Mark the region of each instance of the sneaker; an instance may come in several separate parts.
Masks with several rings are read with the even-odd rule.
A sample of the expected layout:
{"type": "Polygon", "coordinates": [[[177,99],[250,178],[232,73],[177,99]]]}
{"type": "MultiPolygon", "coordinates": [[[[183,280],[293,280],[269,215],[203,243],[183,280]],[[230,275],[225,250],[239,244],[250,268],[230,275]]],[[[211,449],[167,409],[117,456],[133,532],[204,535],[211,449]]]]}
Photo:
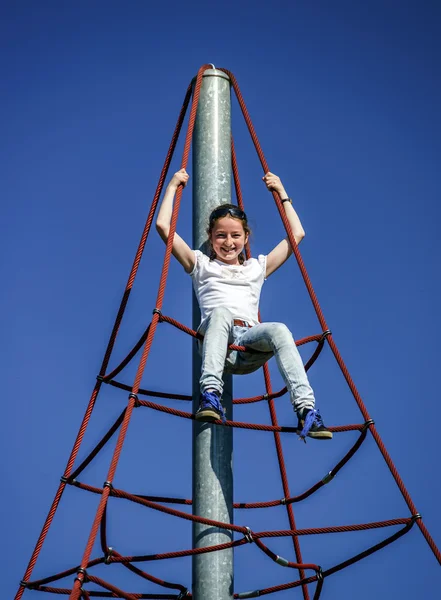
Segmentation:
{"type": "Polygon", "coordinates": [[[331,431],[325,426],[318,410],[313,409],[303,408],[297,412],[298,420],[297,431],[301,439],[306,443],[306,436],[317,439],[332,439],[333,435],[331,431]]]}
{"type": "Polygon", "coordinates": [[[225,411],[220,401],[219,394],[214,391],[206,391],[201,394],[200,404],[195,416],[195,419],[199,421],[212,422],[219,420],[225,421],[225,411]]]}

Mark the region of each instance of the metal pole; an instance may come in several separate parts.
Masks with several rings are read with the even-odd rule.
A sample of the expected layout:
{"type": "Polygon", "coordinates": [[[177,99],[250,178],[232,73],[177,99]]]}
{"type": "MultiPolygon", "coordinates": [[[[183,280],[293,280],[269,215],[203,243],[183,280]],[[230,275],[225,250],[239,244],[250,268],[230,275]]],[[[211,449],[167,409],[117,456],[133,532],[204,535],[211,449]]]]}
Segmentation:
{"type": "MultiPolygon", "coordinates": [[[[229,77],[225,73],[211,68],[204,73],[193,137],[193,247],[206,250],[203,245],[207,238],[206,230],[210,213],[218,204],[231,202],[231,114],[229,77]]],[[[193,514],[222,522],[233,523],[232,433],[232,429],[211,424],[193,422],[193,514]]],[[[231,600],[233,596],[233,549],[193,556],[192,568],[193,582],[192,592],[194,600],[231,600]]],[[[193,523],[193,547],[198,548],[230,542],[233,538],[232,532],[200,524],[193,523]]],[[[201,364],[198,349],[193,347],[193,413],[199,404],[199,383],[201,364]]],[[[228,419],[232,419],[232,376],[224,376],[223,402],[228,419]]],[[[195,329],[199,326],[200,316],[197,301],[193,295],[193,325],[195,329]]]]}

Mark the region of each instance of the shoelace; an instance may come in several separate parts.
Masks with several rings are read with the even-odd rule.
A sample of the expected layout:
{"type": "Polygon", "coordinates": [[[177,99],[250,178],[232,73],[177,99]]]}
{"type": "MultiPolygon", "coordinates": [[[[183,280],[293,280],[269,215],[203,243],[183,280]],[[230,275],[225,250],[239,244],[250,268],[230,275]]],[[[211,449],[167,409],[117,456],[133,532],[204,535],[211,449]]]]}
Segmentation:
{"type": "Polygon", "coordinates": [[[307,413],[307,415],[304,422],[304,426],[300,434],[300,438],[306,443],[306,437],[314,423],[318,426],[324,425],[322,419],[318,410],[312,409],[307,413]]]}
{"type": "Polygon", "coordinates": [[[222,405],[218,396],[215,392],[204,392],[202,395],[202,401],[201,403],[203,408],[212,408],[221,415],[221,419],[224,424],[226,421],[226,417],[224,408],[222,405]]]}

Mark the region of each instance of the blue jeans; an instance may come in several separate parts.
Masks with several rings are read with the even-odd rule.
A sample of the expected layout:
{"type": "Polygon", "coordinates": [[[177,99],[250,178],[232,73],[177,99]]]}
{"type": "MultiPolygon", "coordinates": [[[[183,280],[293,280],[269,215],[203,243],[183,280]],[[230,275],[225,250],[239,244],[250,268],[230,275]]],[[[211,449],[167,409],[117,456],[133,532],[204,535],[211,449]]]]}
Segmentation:
{"type": "Polygon", "coordinates": [[[204,336],[203,343],[199,342],[199,346],[202,356],[202,365],[200,383],[200,388],[202,392],[209,389],[217,390],[222,395],[223,387],[223,373],[238,374],[245,374],[253,372],[265,364],[271,357],[275,356],[279,370],[288,389],[293,407],[296,411],[305,408],[314,408],[315,403],[314,394],[309,382],[299,353],[291,333],[283,323],[261,323],[250,328],[233,325],[233,314],[226,308],[220,307],[213,310],[208,318],[199,330],[204,336]],[[257,352],[252,353],[232,350],[228,350],[228,344],[242,345],[257,352]]]}

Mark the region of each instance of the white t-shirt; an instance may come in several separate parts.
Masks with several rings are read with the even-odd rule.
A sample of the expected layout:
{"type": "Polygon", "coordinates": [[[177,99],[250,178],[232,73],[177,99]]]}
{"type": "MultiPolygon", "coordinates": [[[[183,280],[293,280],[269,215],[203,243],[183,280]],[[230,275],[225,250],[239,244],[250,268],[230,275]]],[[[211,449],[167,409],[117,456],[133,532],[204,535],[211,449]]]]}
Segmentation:
{"type": "Polygon", "coordinates": [[[235,317],[246,321],[253,325],[258,323],[258,311],[261,289],[265,279],[267,257],[263,255],[247,260],[241,265],[229,265],[216,259],[212,260],[199,250],[195,250],[195,266],[191,273],[194,288],[201,312],[201,325],[215,308],[221,306],[228,308],[235,317]]]}

